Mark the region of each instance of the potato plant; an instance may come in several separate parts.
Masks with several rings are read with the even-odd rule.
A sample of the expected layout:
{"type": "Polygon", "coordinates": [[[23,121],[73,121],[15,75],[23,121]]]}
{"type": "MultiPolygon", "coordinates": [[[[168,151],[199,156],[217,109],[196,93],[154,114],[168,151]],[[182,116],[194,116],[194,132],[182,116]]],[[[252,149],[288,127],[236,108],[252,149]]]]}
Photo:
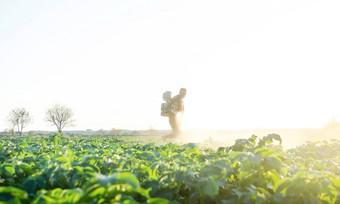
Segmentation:
{"type": "Polygon", "coordinates": [[[271,134],[260,138],[253,136],[248,139],[237,139],[234,145],[227,147],[220,147],[215,150],[198,146],[192,143],[181,145],[170,143],[164,145],[142,144],[131,142],[124,142],[112,137],[78,137],[72,138],[59,134],[51,136],[9,137],[0,139],[0,202],[15,203],[283,203],[340,203],[340,142],[336,140],[317,142],[309,142],[290,150],[284,151],[281,145],[282,141],[279,135],[271,134]]]}

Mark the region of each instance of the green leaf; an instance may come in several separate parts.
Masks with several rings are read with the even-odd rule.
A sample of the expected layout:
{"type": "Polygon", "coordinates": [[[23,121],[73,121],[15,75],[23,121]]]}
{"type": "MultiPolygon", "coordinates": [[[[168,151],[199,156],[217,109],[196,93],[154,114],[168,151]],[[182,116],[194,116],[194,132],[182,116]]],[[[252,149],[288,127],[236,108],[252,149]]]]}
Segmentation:
{"type": "Polygon", "coordinates": [[[262,154],[260,153],[258,153],[258,154],[250,156],[249,160],[253,163],[258,164],[261,162],[262,158],[262,154]]]}
{"type": "Polygon", "coordinates": [[[266,189],[259,187],[257,187],[258,190],[266,196],[269,196],[270,194],[266,189]]]}
{"type": "Polygon", "coordinates": [[[146,189],[142,188],[139,188],[139,191],[140,195],[144,196],[146,198],[150,198],[149,192],[151,191],[151,188],[146,189]]]}
{"type": "Polygon", "coordinates": [[[150,161],[148,160],[153,160],[154,159],[154,155],[153,152],[149,151],[145,151],[141,152],[142,151],[138,152],[138,156],[141,158],[150,161]]]}
{"type": "Polygon", "coordinates": [[[101,197],[106,191],[104,187],[100,187],[96,188],[88,194],[90,198],[91,197],[93,198],[97,197],[101,197]]]}
{"type": "Polygon", "coordinates": [[[221,169],[228,169],[232,168],[232,165],[230,160],[228,159],[223,159],[216,161],[212,163],[212,165],[221,169]]]}
{"type": "Polygon", "coordinates": [[[247,156],[247,154],[243,152],[234,151],[230,153],[229,158],[233,160],[241,160],[241,161],[245,159],[247,156]]]}
{"type": "Polygon", "coordinates": [[[291,182],[291,179],[287,178],[288,179],[283,179],[276,183],[274,187],[274,192],[276,192],[277,193],[282,191],[287,188],[288,184],[289,186],[291,182]]]}
{"type": "Polygon", "coordinates": [[[61,162],[63,163],[68,161],[68,157],[64,156],[58,156],[56,159],[56,161],[61,162]]]}
{"type": "Polygon", "coordinates": [[[264,158],[264,167],[270,170],[271,169],[275,169],[279,172],[280,172],[282,164],[281,165],[281,160],[280,158],[275,156],[270,156],[272,157],[268,157],[264,158]]]}
{"type": "Polygon", "coordinates": [[[144,181],[143,184],[143,188],[148,189],[150,189],[150,195],[151,197],[155,196],[160,185],[159,181],[155,180],[150,180],[152,181],[144,181]]]}
{"type": "MultiPolygon", "coordinates": [[[[222,169],[219,168],[214,166],[204,166],[199,172],[200,176],[204,177],[209,176],[219,175],[221,173],[222,169]]],[[[176,176],[178,176],[178,174],[181,172],[177,172],[179,173],[176,173],[176,176]]],[[[184,179],[183,182],[185,182],[184,179]]]]}
{"type": "Polygon", "coordinates": [[[268,136],[274,139],[279,141],[281,146],[282,143],[282,140],[280,136],[280,135],[274,133],[272,134],[268,134],[268,136]]]}
{"type": "Polygon", "coordinates": [[[37,182],[36,181],[32,179],[27,179],[29,180],[24,181],[22,185],[22,188],[26,190],[29,193],[35,193],[37,185],[37,182]]]}
{"type": "Polygon", "coordinates": [[[97,178],[100,185],[104,187],[105,187],[110,184],[129,184],[133,189],[137,191],[139,189],[140,185],[138,180],[135,175],[134,175],[130,173],[124,172],[122,173],[116,173],[109,177],[105,176],[106,175],[97,174],[96,177],[97,178]]]}
{"type": "Polygon", "coordinates": [[[15,167],[10,165],[4,165],[4,169],[6,173],[6,174],[11,175],[15,174],[15,167]]]}
{"type": "Polygon", "coordinates": [[[21,169],[26,173],[31,173],[31,169],[30,165],[29,165],[26,163],[21,163],[17,165],[20,169],[21,169]]]}
{"type": "Polygon", "coordinates": [[[160,197],[165,198],[169,200],[173,200],[175,197],[175,193],[176,195],[177,189],[175,188],[166,188],[164,189],[159,189],[156,194],[157,197],[160,197]]]}
{"type": "Polygon", "coordinates": [[[134,175],[130,173],[117,173],[112,176],[117,179],[118,182],[128,183],[129,184],[137,191],[140,186],[139,182],[135,175],[134,175]]]}
{"type": "Polygon", "coordinates": [[[167,204],[171,203],[167,200],[162,198],[152,198],[148,199],[147,203],[152,204],[167,204]]]}
{"type": "Polygon", "coordinates": [[[208,177],[203,180],[201,185],[203,193],[204,193],[204,195],[210,196],[214,196],[218,195],[219,191],[219,188],[218,188],[216,180],[210,177],[208,177]]]}
{"type": "Polygon", "coordinates": [[[13,187],[0,187],[0,195],[3,194],[10,194],[20,199],[27,199],[27,193],[23,190],[13,187]]]}
{"type": "Polygon", "coordinates": [[[333,178],[330,178],[330,180],[333,186],[339,191],[340,191],[340,180],[335,177],[331,177],[333,178]]]}

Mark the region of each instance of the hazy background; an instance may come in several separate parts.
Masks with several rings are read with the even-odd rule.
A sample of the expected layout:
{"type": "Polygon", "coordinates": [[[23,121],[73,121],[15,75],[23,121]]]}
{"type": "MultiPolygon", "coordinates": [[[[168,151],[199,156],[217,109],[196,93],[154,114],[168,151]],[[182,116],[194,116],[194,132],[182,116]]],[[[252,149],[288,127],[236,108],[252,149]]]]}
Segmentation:
{"type": "Polygon", "coordinates": [[[338,71],[340,67],[340,0],[326,0],[208,1],[140,1],[136,0],[114,1],[18,1],[0,0],[0,131],[7,128],[6,117],[11,109],[22,107],[30,111],[34,121],[26,130],[55,130],[43,121],[46,109],[58,103],[68,106],[75,112],[76,126],[68,129],[147,129],[151,127],[158,129],[169,129],[167,118],[160,117],[160,105],[163,91],[172,91],[176,95],[181,87],[188,88],[185,103],[186,128],[193,129],[319,128],[332,119],[340,120],[340,83],[338,71]]]}

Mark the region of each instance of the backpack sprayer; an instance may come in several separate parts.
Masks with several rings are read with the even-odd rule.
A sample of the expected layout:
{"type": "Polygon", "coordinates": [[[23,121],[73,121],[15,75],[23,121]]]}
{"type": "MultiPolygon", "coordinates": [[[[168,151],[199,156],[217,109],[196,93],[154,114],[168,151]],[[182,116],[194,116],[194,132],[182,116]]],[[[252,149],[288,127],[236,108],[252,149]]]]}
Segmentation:
{"type": "Polygon", "coordinates": [[[167,117],[169,116],[170,106],[171,96],[171,92],[169,91],[167,91],[163,93],[163,99],[165,102],[166,103],[162,103],[161,106],[161,116],[167,117]]]}

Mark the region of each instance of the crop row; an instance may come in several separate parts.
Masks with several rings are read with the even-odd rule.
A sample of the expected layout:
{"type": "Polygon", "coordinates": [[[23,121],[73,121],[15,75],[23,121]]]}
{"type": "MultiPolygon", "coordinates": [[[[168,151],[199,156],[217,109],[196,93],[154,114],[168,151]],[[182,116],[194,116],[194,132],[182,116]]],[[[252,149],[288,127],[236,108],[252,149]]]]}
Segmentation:
{"type": "Polygon", "coordinates": [[[5,138],[0,140],[0,200],[12,203],[113,203],[117,202],[132,203],[307,203],[332,203],[340,201],[340,151],[340,143],[336,140],[328,142],[307,143],[296,148],[284,151],[281,146],[281,139],[279,135],[271,134],[260,139],[255,136],[245,139],[236,140],[234,145],[229,147],[221,147],[216,150],[201,147],[192,143],[181,145],[170,143],[164,145],[127,143],[111,137],[92,138],[88,137],[71,138],[58,134],[51,136],[40,136],[5,138]]]}

